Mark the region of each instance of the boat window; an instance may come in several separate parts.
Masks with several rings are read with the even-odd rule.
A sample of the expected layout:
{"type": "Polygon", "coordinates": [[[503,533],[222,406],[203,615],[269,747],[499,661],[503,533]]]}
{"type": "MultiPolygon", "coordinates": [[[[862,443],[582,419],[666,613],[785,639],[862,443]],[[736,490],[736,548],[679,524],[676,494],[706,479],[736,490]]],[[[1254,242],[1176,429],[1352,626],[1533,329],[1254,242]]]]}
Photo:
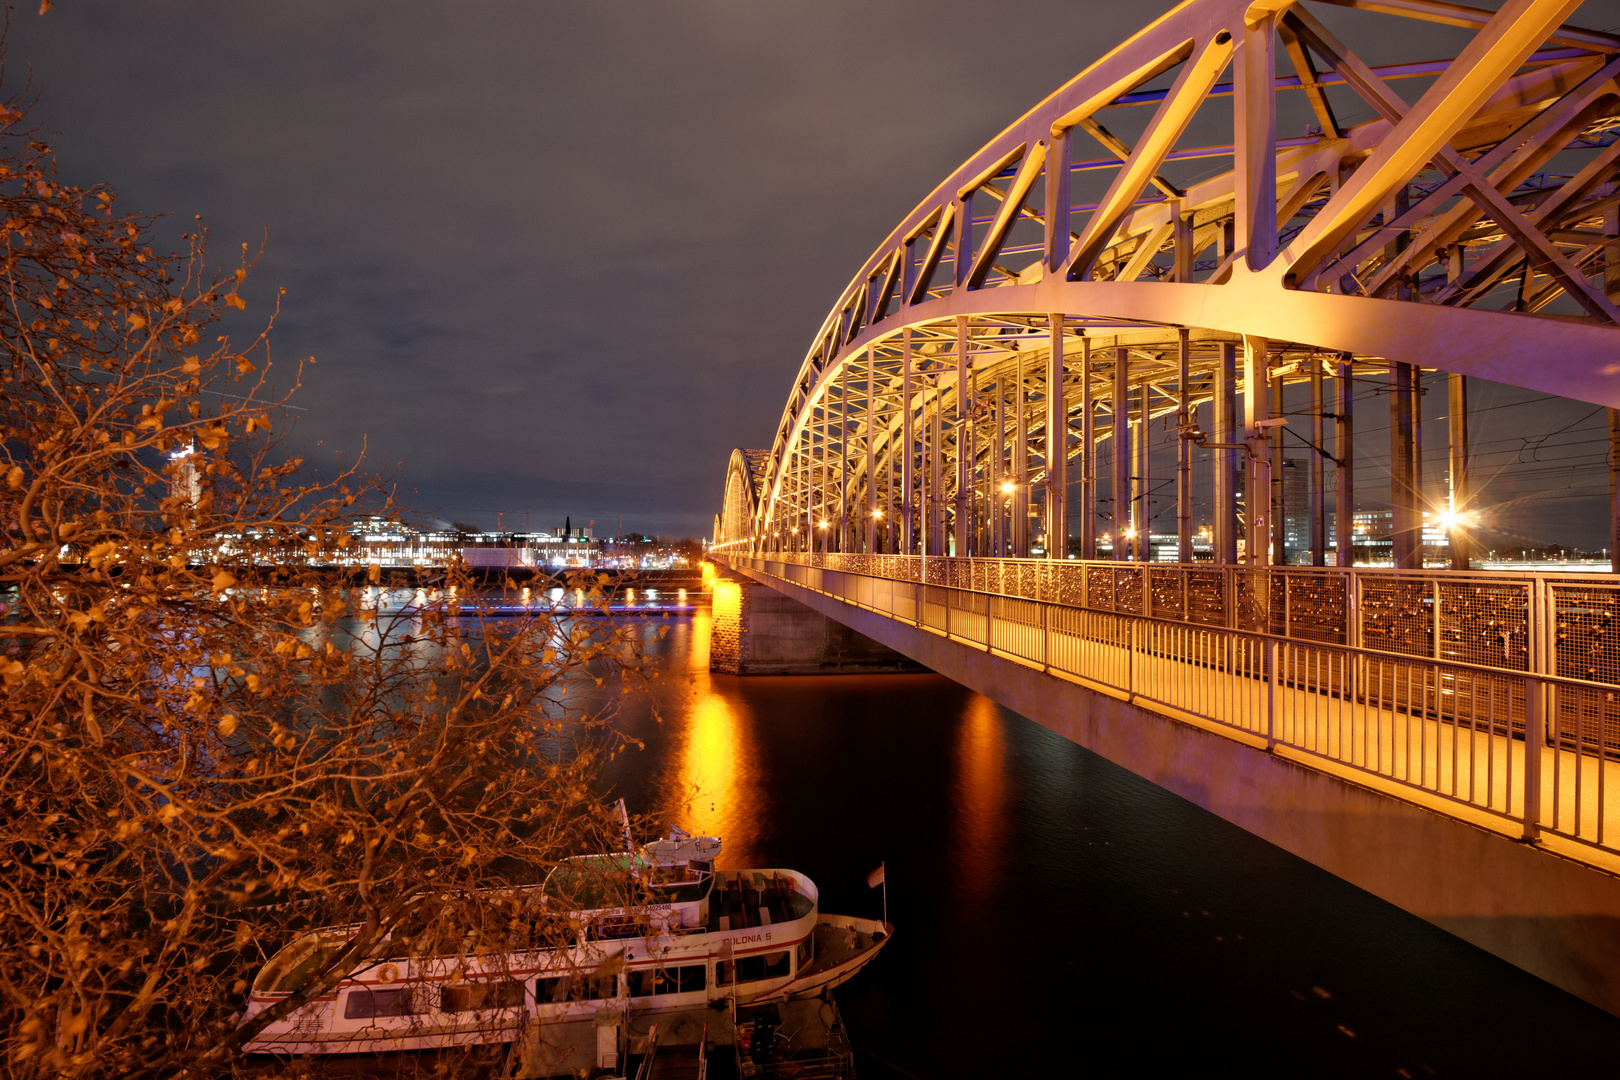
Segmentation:
{"type": "Polygon", "coordinates": [[[702,991],[706,988],[706,965],[699,964],[657,969],[636,969],[628,972],[629,995],[635,997],[702,991]]]}
{"type": "Polygon", "coordinates": [[[811,939],[807,937],[797,945],[795,969],[801,971],[810,966],[813,957],[811,939]]]}
{"type": "Polygon", "coordinates": [[[426,996],[419,987],[405,987],[393,989],[375,989],[363,987],[349,991],[345,1002],[344,1017],[349,1019],[394,1016],[418,1015],[429,1011],[426,996]]]}
{"type": "Polygon", "coordinates": [[[513,980],[495,981],[469,984],[457,987],[445,986],[441,992],[441,1010],[445,1012],[459,1012],[518,1007],[524,1003],[523,985],[513,980]]]}
{"type": "Polygon", "coordinates": [[[612,974],[596,976],[585,974],[539,977],[536,981],[536,1000],[540,1003],[559,1003],[571,1001],[608,999],[617,996],[617,977],[612,974]]]}
{"type": "MultiPolygon", "coordinates": [[[[747,982],[786,976],[790,974],[790,952],[785,951],[742,957],[735,961],[737,982],[747,982]]],[[[731,974],[732,962],[722,961],[717,964],[717,985],[728,985],[732,982],[731,974]]]]}

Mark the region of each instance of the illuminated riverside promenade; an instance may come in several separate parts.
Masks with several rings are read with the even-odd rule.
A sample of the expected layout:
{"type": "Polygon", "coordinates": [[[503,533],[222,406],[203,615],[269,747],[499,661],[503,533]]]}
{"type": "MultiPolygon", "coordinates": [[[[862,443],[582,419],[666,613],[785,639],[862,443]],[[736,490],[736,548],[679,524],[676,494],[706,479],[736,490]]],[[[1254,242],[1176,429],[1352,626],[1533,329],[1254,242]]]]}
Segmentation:
{"type": "Polygon", "coordinates": [[[1620,38],[1564,24],[1579,5],[1515,0],[1494,13],[1420,0],[1343,2],[1392,42],[1417,21],[1466,29],[1456,59],[1373,66],[1302,3],[1190,0],[1140,32],[1014,122],[918,203],[851,278],[809,345],[768,449],[734,452],[715,529],[715,558],[1275,842],[1617,1013],[1620,1006],[1620,911],[1620,836],[1613,759],[1620,746],[1620,594],[1615,577],[1468,571],[1477,506],[1469,467],[1469,378],[1482,378],[1610,408],[1611,443],[1620,429],[1620,38]],[[1388,489],[1355,490],[1355,386],[1373,381],[1388,398],[1388,489]],[[1365,501],[1389,508],[1391,570],[1353,569],[1353,524],[1365,501]],[[1446,396],[1444,492],[1421,476],[1425,385],[1446,396]],[[1424,571],[1424,514],[1445,525],[1452,571],[1424,571]],[[1175,521],[1175,563],[1155,564],[1149,538],[1162,518],[1175,521]],[[1279,101],[1313,121],[1303,137],[1278,138],[1279,101]],[[1286,470],[1304,474],[1303,506],[1290,513],[1286,470]],[[1195,136],[1225,129],[1232,143],[1200,146],[1195,136]],[[1194,562],[1200,525],[1211,561],[1194,562]]]}

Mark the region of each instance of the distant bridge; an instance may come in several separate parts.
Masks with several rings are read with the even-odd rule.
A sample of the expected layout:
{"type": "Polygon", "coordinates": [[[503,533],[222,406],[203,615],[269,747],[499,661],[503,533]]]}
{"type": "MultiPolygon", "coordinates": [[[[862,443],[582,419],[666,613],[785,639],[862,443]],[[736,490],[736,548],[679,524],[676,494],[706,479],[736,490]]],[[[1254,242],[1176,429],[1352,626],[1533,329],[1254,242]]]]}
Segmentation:
{"type": "Polygon", "coordinates": [[[1289,0],[1188,0],[1071,80],[965,162],[896,226],[839,295],[801,364],[770,448],[733,454],[714,538],[716,559],[1014,708],[1232,820],[1618,1013],[1620,913],[1620,593],[1616,578],[1470,572],[1467,376],[1476,376],[1611,407],[1620,406],[1620,38],[1566,25],[1578,2],[1510,0],[1494,13],[1431,0],[1334,0],[1396,41],[1408,19],[1465,28],[1468,44],[1453,60],[1379,66],[1361,60],[1312,10],[1289,0]],[[1355,569],[1352,380],[1384,380],[1390,397],[1390,570],[1355,569]],[[1420,472],[1424,375],[1447,384],[1447,496],[1426,506],[1420,472]],[[1284,426],[1304,453],[1304,506],[1289,529],[1284,426]],[[1448,532],[1451,570],[1423,570],[1425,512],[1448,532]],[[1157,519],[1174,520],[1174,562],[1152,563],[1157,519]],[[1311,117],[1306,136],[1278,139],[1278,113],[1311,117]],[[1194,492],[1207,490],[1207,538],[1194,527],[1194,492]],[[1197,145],[1208,130],[1231,130],[1231,145],[1197,145]]]}

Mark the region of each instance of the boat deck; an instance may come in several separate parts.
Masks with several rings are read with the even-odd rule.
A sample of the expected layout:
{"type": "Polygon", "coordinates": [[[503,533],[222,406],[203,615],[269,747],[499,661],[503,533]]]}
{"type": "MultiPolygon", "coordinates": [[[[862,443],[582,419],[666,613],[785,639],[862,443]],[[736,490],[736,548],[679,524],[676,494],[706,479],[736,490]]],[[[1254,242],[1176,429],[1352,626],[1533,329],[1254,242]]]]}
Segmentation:
{"type": "Polygon", "coordinates": [[[710,932],[750,928],[787,922],[807,916],[814,906],[808,897],[792,889],[791,879],[761,871],[717,871],[709,900],[709,915],[706,929],[710,932]]]}

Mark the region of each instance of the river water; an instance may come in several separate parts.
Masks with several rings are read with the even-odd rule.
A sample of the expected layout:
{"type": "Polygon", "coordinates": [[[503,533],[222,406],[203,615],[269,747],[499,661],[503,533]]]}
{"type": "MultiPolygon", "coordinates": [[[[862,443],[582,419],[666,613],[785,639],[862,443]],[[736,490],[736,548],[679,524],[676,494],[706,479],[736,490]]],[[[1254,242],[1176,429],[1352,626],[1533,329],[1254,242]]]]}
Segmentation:
{"type": "Polygon", "coordinates": [[[986,1077],[1600,1077],[1620,1072],[1620,1020],[1254,837],[938,675],[731,678],[707,672],[709,616],[702,608],[694,616],[647,620],[648,641],[669,675],[659,691],[661,719],[645,696],[626,700],[619,724],[646,745],[615,758],[605,779],[631,806],[724,841],[721,866],[792,866],[818,882],[824,910],[877,917],[883,896],[865,885],[867,873],[884,862],[894,939],[872,965],[838,992],[863,1079],[986,1077]]]}

